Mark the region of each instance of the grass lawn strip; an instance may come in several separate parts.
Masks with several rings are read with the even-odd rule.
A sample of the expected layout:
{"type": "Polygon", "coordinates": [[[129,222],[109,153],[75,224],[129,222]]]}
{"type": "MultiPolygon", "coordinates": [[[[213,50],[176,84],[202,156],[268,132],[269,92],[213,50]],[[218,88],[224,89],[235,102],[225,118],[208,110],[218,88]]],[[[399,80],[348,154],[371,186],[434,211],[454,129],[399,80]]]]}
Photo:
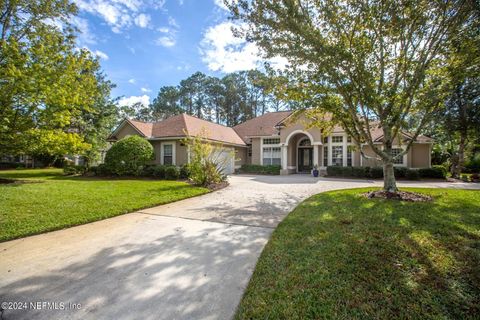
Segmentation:
{"type": "Polygon", "coordinates": [[[41,170],[18,170],[0,171],[0,178],[9,179],[21,179],[19,183],[0,184],[0,241],[4,241],[99,220],[123,214],[145,208],[163,204],[207,193],[209,189],[192,186],[185,182],[175,181],[137,179],[102,179],[78,177],[64,177],[60,169],[45,169],[41,170]]]}

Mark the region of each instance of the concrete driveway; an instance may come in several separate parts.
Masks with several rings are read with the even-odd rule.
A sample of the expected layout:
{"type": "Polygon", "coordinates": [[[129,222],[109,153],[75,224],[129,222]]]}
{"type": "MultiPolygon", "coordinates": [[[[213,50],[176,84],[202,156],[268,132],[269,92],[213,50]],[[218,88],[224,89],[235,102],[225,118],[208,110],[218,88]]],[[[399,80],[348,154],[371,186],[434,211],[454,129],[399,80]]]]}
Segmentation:
{"type": "MultiPolygon", "coordinates": [[[[329,190],[379,185],[382,183],[364,180],[317,179],[303,175],[285,176],[231,176],[229,187],[213,193],[89,224],[0,244],[0,302],[8,301],[22,304],[16,306],[27,310],[4,310],[2,319],[230,319],[233,315],[261,252],[273,229],[298,203],[313,194],[329,190]]],[[[431,182],[401,183],[405,186],[430,187],[478,188],[478,184],[431,182]]]]}

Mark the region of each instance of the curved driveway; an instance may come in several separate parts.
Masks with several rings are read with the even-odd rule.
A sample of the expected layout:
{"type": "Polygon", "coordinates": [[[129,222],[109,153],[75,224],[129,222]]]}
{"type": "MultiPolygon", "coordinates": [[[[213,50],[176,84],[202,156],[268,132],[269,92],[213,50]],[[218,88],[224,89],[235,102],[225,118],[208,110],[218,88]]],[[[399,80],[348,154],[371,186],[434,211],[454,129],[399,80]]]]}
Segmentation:
{"type": "MultiPolygon", "coordinates": [[[[3,310],[3,319],[227,319],[232,317],[255,266],[256,261],[275,226],[300,202],[311,195],[329,190],[378,185],[382,183],[364,180],[317,179],[303,175],[285,176],[231,176],[229,187],[213,193],[81,226],[7,242],[0,244],[0,301],[28,302],[27,310],[3,310]],[[47,302],[56,304],[47,304],[33,305],[29,302],[47,302]]],[[[401,184],[405,186],[471,188],[479,188],[478,184],[431,182],[413,182],[401,184]]]]}

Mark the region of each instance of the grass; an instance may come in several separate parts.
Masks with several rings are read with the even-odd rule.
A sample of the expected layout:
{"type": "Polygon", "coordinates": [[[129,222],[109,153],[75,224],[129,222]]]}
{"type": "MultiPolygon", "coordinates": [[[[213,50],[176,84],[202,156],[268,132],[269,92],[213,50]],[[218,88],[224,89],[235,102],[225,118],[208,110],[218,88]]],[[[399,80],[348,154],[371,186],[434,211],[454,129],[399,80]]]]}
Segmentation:
{"type": "Polygon", "coordinates": [[[236,319],[471,319],[480,317],[480,191],[404,188],[408,190],[429,194],[435,198],[431,203],[410,203],[377,199],[367,199],[358,195],[371,189],[355,189],[318,194],[300,204],[276,229],[261,256],[236,314],[236,319]]]}
{"type": "Polygon", "coordinates": [[[123,214],[144,208],[167,203],[202,194],[207,193],[207,189],[192,186],[184,182],[136,179],[102,179],[78,177],[64,177],[60,169],[44,169],[40,170],[18,170],[0,171],[0,178],[21,179],[22,183],[6,184],[0,184],[0,241],[4,241],[99,220],[123,214]]]}

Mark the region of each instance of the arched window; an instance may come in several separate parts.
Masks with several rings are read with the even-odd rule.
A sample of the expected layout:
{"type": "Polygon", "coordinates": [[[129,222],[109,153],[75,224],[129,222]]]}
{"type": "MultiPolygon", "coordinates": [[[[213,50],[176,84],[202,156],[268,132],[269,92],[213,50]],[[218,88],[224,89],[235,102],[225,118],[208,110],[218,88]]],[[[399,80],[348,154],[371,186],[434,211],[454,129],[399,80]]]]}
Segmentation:
{"type": "Polygon", "coordinates": [[[308,138],[304,138],[304,139],[300,141],[299,145],[300,147],[304,147],[311,146],[311,143],[309,139],[308,138]]]}

